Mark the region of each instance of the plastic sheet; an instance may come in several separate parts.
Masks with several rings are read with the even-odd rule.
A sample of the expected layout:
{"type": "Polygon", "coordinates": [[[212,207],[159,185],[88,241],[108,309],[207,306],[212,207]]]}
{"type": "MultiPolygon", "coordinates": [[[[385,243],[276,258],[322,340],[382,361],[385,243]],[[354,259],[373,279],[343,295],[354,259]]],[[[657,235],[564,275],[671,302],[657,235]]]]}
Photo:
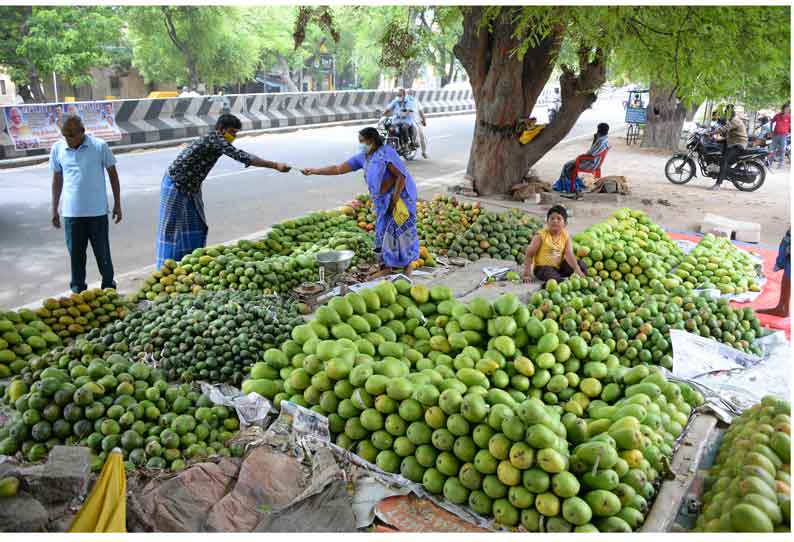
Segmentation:
{"type": "Polygon", "coordinates": [[[762,338],[756,342],[762,349],[764,354],[760,357],[751,356],[723,344],[678,330],[671,330],[671,339],[673,350],[673,375],[696,386],[704,395],[707,407],[718,415],[723,421],[729,422],[732,418],[761,400],[765,395],[772,395],[787,399],[790,395],[791,383],[791,365],[790,346],[783,333],[779,331],[762,338]]]}
{"type": "Polygon", "coordinates": [[[243,394],[236,388],[225,384],[211,385],[207,383],[201,383],[202,393],[210,399],[214,404],[226,406],[235,409],[242,429],[251,426],[266,427],[269,419],[274,410],[269,400],[255,393],[243,394]]]}

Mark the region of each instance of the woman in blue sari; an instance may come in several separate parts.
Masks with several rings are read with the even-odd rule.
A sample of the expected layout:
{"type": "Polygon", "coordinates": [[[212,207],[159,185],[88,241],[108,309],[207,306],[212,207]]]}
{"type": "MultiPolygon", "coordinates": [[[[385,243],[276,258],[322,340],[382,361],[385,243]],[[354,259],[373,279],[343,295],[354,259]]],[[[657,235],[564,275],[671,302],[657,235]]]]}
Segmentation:
{"type": "Polygon", "coordinates": [[[416,216],[417,189],[415,183],[400,157],[392,147],[384,144],[382,137],[375,128],[368,127],[359,132],[360,152],[342,164],[320,168],[307,168],[302,170],[303,175],[339,175],[363,169],[368,189],[375,211],[376,218],[375,231],[375,250],[379,253],[383,274],[393,270],[409,275],[411,271],[411,263],[419,258],[419,243],[416,216]],[[407,219],[399,218],[399,210],[403,210],[400,199],[408,210],[407,219]]]}

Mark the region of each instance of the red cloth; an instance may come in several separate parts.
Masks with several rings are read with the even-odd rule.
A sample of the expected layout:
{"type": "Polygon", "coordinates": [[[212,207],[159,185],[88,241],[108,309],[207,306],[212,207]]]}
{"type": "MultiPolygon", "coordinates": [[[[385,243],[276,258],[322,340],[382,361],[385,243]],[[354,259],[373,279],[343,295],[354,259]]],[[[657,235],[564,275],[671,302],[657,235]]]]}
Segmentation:
{"type": "Polygon", "coordinates": [[[777,113],[773,118],[772,123],[774,124],[773,135],[786,135],[790,133],[790,114],[777,113]]]}
{"type": "MultiPolygon", "coordinates": [[[[741,308],[749,307],[755,310],[777,306],[780,295],[783,271],[775,272],[773,270],[777,256],[777,250],[753,246],[750,251],[760,255],[763,260],[763,271],[767,281],[763,288],[761,295],[754,301],[750,303],[740,303],[732,302],[732,307],[741,308]]],[[[756,314],[763,327],[784,331],[789,341],[791,336],[791,322],[790,317],[783,318],[764,314],[756,314]]],[[[683,233],[667,232],[670,238],[676,240],[688,240],[696,243],[700,241],[702,235],[683,233]]],[[[746,249],[746,245],[734,244],[740,249],[746,249]]]]}

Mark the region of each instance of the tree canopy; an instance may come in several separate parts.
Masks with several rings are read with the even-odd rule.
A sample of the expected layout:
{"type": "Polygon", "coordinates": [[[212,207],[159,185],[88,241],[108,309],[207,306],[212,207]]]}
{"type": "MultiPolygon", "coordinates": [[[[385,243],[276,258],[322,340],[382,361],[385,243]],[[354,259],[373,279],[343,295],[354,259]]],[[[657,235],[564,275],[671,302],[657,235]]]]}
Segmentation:
{"type": "Polygon", "coordinates": [[[110,65],[114,60],[115,45],[120,42],[122,22],[117,9],[106,7],[76,6],[72,7],[24,6],[1,6],[0,11],[0,65],[5,66],[11,78],[21,89],[23,96],[31,100],[43,101],[45,97],[41,83],[54,72],[63,77],[74,86],[89,85],[94,82],[90,72],[91,68],[110,65]]]}
{"type": "Polygon", "coordinates": [[[155,6],[151,7],[133,6],[124,9],[129,28],[129,39],[133,49],[133,64],[144,76],[147,81],[174,81],[194,87],[203,82],[209,87],[218,83],[246,81],[252,78],[259,63],[263,45],[257,34],[259,30],[255,27],[243,8],[227,6],[155,6]]]}

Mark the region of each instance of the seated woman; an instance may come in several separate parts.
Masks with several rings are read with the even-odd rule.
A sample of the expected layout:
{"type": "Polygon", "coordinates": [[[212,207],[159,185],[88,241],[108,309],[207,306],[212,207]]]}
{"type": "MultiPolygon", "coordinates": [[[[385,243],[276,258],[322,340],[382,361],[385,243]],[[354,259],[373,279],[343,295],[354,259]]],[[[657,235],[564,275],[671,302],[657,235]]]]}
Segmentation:
{"type": "MultiPolygon", "coordinates": [[[[594,160],[585,160],[580,163],[581,168],[587,170],[592,170],[598,167],[602,158],[599,155],[609,148],[608,139],[609,125],[605,123],[600,123],[597,127],[597,131],[594,135],[592,144],[588,152],[583,156],[591,156],[595,158],[594,160]]],[[[564,164],[561,173],[560,180],[562,178],[563,186],[567,186],[570,181],[571,174],[575,166],[576,160],[570,160],[564,164]]]]}
{"type": "Polygon", "coordinates": [[[524,262],[524,282],[530,282],[535,277],[544,283],[552,279],[562,281],[574,274],[585,277],[586,266],[574,256],[571,239],[566,229],[567,223],[567,212],[565,208],[559,205],[555,205],[547,212],[546,227],[534,236],[528,248],[524,262]]]}

